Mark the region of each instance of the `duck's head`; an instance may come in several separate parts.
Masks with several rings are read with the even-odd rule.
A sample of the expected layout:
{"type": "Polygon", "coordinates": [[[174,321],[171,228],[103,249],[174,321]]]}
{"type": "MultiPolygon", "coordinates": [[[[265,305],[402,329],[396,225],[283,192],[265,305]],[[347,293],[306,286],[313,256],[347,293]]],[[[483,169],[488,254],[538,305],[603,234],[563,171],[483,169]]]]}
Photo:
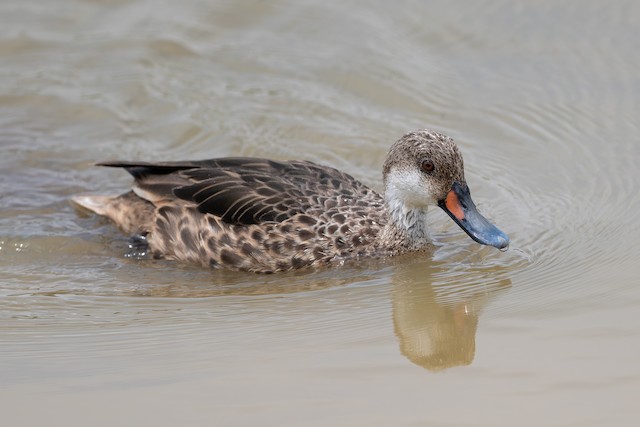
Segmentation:
{"type": "Polygon", "coordinates": [[[411,235],[411,228],[422,227],[423,219],[414,212],[426,212],[428,205],[436,205],[442,208],[472,239],[481,244],[488,245],[504,250],[509,246],[509,237],[480,214],[471,198],[469,189],[465,181],[462,155],[451,138],[430,130],[418,130],[405,135],[391,147],[383,167],[383,178],[386,202],[391,213],[391,219],[398,227],[403,228],[411,235]]]}

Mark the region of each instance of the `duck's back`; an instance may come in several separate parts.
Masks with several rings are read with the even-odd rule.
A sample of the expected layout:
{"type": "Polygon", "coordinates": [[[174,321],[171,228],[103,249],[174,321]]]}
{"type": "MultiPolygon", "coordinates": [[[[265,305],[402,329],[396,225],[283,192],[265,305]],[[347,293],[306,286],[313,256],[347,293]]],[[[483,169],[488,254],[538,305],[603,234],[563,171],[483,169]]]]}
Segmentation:
{"type": "Polygon", "coordinates": [[[379,194],[344,172],[305,161],[278,161],[250,158],[222,158],[213,160],[161,163],[107,162],[100,165],[124,168],[135,177],[134,191],[115,198],[78,197],[76,202],[102,215],[110,217],[127,233],[144,236],[153,256],[243,270],[269,272],[287,270],[357,255],[370,255],[375,249],[376,237],[386,221],[383,199],[379,194]]]}

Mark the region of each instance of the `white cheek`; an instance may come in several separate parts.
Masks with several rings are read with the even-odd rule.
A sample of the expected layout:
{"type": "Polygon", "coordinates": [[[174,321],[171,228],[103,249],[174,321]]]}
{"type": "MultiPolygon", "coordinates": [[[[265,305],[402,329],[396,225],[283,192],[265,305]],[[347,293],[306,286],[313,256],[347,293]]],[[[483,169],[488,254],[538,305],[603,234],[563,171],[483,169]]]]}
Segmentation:
{"type": "Polygon", "coordinates": [[[419,171],[415,170],[407,171],[399,171],[395,170],[390,172],[387,178],[386,196],[388,201],[402,202],[407,209],[420,208],[424,208],[433,203],[432,189],[430,184],[419,171]]]}

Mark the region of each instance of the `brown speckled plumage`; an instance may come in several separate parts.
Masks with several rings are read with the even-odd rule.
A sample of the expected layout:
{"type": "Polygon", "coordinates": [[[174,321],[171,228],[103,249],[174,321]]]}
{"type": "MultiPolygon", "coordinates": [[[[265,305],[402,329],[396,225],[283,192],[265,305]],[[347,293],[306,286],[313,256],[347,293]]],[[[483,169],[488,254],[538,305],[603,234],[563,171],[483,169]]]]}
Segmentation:
{"type": "Polygon", "coordinates": [[[386,198],[344,172],[307,161],[276,161],[252,158],[227,158],[199,161],[157,163],[131,162],[107,162],[100,165],[125,168],[135,179],[134,190],[117,197],[79,196],[73,200],[96,213],[110,217],[126,233],[145,236],[152,256],[215,267],[258,272],[274,272],[327,264],[352,257],[390,255],[407,250],[421,249],[429,245],[424,216],[427,205],[445,197],[455,179],[464,183],[462,157],[451,139],[435,132],[423,130],[407,134],[392,146],[383,169],[386,198]],[[413,179],[425,179],[404,199],[404,189],[397,193],[394,188],[406,180],[405,175],[413,179]],[[421,173],[418,168],[424,158],[431,158],[437,167],[432,175],[421,173]]]}

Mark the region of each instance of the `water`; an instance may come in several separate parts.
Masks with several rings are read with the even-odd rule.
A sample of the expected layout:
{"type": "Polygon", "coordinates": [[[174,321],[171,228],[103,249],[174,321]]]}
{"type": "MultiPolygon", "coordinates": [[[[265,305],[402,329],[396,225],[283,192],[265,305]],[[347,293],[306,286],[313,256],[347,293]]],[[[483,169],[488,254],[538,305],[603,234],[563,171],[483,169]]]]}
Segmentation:
{"type": "Polygon", "coordinates": [[[640,331],[636,319],[640,307],[638,239],[640,135],[637,107],[640,98],[639,5],[635,2],[403,2],[363,6],[356,3],[191,1],[187,2],[53,0],[46,2],[3,1],[0,5],[0,374],[0,408],[4,425],[327,425],[568,426],[635,425],[640,414],[635,400],[640,390],[640,331]],[[266,276],[208,270],[161,261],[138,261],[125,258],[126,238],[104,220],[75,211],[67,199],[78,192],[123,192],[131,182],[125,173],[92,167],[94,162],[111,159],[172,160],[238,155],[307,159],[343,169],[380,189],[380,168],[389,145],[406,131],[425,126],[456,138],[465,158],[467,180],[479,209],[512,238],[507,253],[476,245],[437,208],[430,213],[436,250],[431,254],[361,262],[327,270],[266,276]]]}

